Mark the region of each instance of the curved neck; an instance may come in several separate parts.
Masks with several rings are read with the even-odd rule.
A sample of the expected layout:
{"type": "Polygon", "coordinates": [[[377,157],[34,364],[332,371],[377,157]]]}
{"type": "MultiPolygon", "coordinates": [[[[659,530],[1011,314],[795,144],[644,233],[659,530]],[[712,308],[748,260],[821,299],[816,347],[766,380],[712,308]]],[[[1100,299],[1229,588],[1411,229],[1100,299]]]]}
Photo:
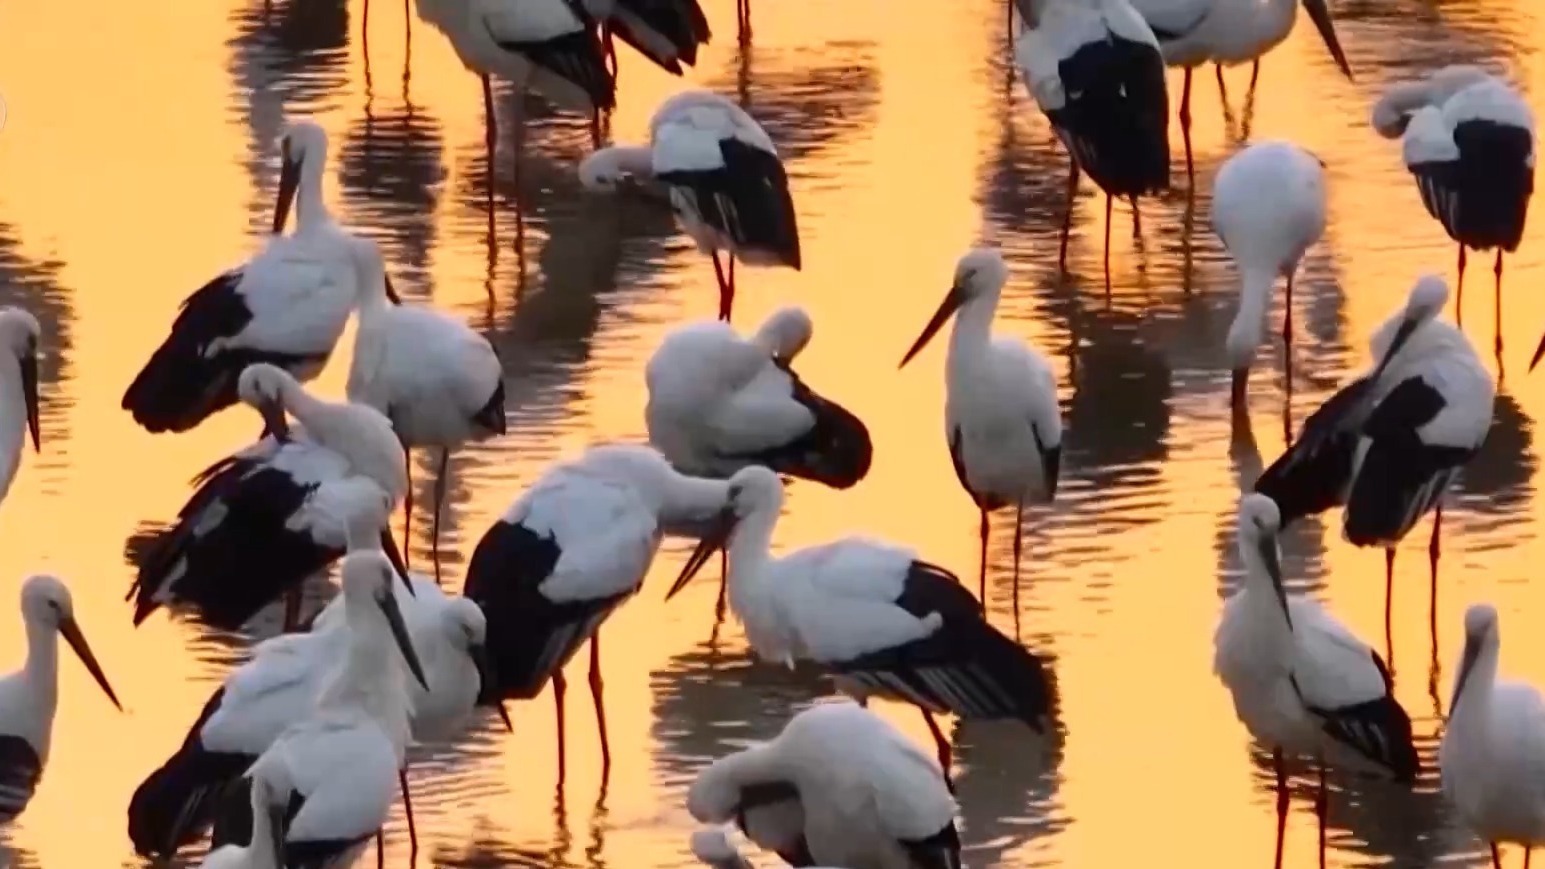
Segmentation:
{"type": "Polygon", "coordinates": [[[654,177],[652,148],[644,146],[618,145],[603,150],[609,156],[617,168],[629,174],[641,177],[654,177]]]}
{"type": "Polygon", "coordinates": [[[1261,636],[1262,641],[1291,641],[1291,627],[1269,572],[1254,539],[1240,539],[1239,552],[1245,571],[1243,591],[1248,593],[1245,602],[1252,619],[1268,631],[1261,636]]]}
{"type": "Polygon", "coordinates": [[[303,231],[315,228],[332,222],[331,215],[326,206],[323,194],[323,184],[326,160],[325,153],[316,154],[308,153],[302,161],[296,193],[296,217],[298,230],[303,231]]]}
{"type": "Polygon", "coordinates": [[[769,558],[771,536],[777,522],[781,506],[780,500],[759,506],[737,523],[727,549],[729,593],[732,605],[738,612],[745,613],[744,601],[747,595],[755,593],[769,558]]]}
{"type": "Polygon", "coordinates": [[[724,506],[727,498],[728,482],[723,480],[713,480],[672,473],[665,487],[659,508],[661,520],[667,524],[705,519],[724,506]]]}
{"type": "Polygon", "coordinates": [[[43,701],[47,712],[51,716],[57,692],[58,646],[58,632],[57,628],[38,619],[29,618],[24,620],[28,650],[24,671],[28,682],[43,701]]]}
{"type": "Polygon", "coordinates": [[[251,804],[252,822],[251,835],[247,851],[250,865],[260,867],[281,865],[279,858],[283,855],[275,854],[266,789],[255,781],[251,785],[251,804]]]}
{"type": "Polygon", "coordinates": [[[327,403],[313,396],[298,382],[290,381],[285,384],[279,396],[280,403],[286,412],[300,422],[308,431],[314,433],[312,424],[318,411],[325,411],[327,403]]]}
{"type": "Polygon", "coordinates": [[[356,707],[378,720],[389,733],[394,733],[399,724],[405,724],[405,688],[399,650],[391,637],[388,625],[370,595],[349,595],[345,592],[344,611],[349,637],[343,661],[321,693],[317,702],[318,708],[356,707]]]}
{"type": "Polygon", "coordinates": [[[1226,338],[1226,348],[1230,357],[1231,369],[1248,369],[1256,351],[1265,338],[1265,323],[1276,275],[1272,270],[1253,267],[1242,267],[1239,306],[1226,338]]]}
{"type": "Polygon", "coordinates": [[[6,495],[18,469],[25,443],[27,420],[27,409],[19,364],[0,364],[0,499],[6,495]]]}
{"type": "Polygon", "coordinates": [[[985,353],[991,339],[991,329],[999,299],[998,293],[992,292],[972,298],[960,307],[956,314],[956,321],[951,330],[946,365],[951,366],[960,362],[974,359],[985,353]]]}
{"type": "MultiPolygon", "coordinates": [[[[1497,674],[1500,643],[1482,640],[1480,649],[1466,677],[1461,690],[1451,699],[1449,727],[1465,728],[1473,723],[1484,719],[1490,707],[1490,700],[1497,674]]],[[[1477,640],[1467,640],[1467,646],[1477,640]]]]}

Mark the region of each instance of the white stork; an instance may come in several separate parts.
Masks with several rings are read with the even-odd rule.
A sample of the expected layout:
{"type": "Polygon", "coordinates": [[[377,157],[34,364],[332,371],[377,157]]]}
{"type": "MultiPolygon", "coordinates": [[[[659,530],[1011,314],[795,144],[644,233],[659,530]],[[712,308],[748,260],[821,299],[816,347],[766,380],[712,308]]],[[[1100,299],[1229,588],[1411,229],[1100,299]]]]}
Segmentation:
{"type": "Polygon", "coordinates": [[[253,825],[249,845],[227,844],[212,850],[199,865],[200,869],[283,869],[288,801],[293,791],[282,764],[269,763],[251,768],[249,790],[250,808],[253,825]]]}

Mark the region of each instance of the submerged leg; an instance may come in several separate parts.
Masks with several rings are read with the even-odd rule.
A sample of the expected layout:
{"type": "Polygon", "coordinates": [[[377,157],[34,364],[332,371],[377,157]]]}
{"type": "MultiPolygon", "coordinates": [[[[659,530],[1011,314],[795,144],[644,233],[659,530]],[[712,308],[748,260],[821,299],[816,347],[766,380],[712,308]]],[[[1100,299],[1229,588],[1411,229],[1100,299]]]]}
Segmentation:
{"type": "Polygon", "coordinates": [[[1191,137],[1191,123],[1190,100],[1193,68],[1188,66],[1184,69],[1183,84],[1183,92],[1179,115],[1182,129],[1185,152],[1189,195],[1194,197],[1195,187],[1195,180],[1194,161],[1191,137]]]}
{"type": "Polygon", "coordinates": [[[1502,301],[1501,290],[1503,267],[1503,249],[1499,246],[1496,253],[1494,268],[1494,317],[1495,339],[1494,350],[1500,374],[1503,356],[1502,301]]]}
{"type": "Polygon", "coordinates": [[[1287,279],[1284,310],[1283,333],[1283,340],[1290,359],[1291,355],[1292,329],[1292,298],[1294,279],[1294,275],[1290,274],[1287,279]]]}
{"type": "Polygon", "coordinates": [[[414,859],[419,851],[414,816],[406,771],[406,766],[399,771],[399,782],[410,840],[410,853],[414,859]]]}
{"type": "Polygon", "coordinates": [[[979,599],[984,613],[986,608],[986,582],[988,551],[988,541],[989,531],[988,512],[983,506],[980,511],[979,533],[980,541],[979,588],[979,599]]]}
{"type": "Polygon", "coordinates": [[[712,250],[711,255],[720,295],[718,319],[728,322],[729,314],[732,296],[732,292],[717,250],[712,250]]]}
{"type": "Polygon", "coordinates": [[[1460,243],[1458,247],[1457,281],[1456,294],[1456,324],[1462,328],[1464,274],[1466,266],[1466,250],[1464,244],[1460,243]]]}
{"type": "Polygon", "coordinates": [[[600,669],[599,631],[590,640],[590,661],[589,682],[593,698],[600,737],[602,756],[602,773],[603,781],[609,774],[611,760],[603,700],[603,682],[600,669]]]}
{"type": "Polygon", "coordinates": [[[553,694],[555,699],[558,749],[558,783],[560,788],[565,781],[566,767],[566,752],[564,698],[566,690],[566,680],[560,668],[552,677],[553,694]]]}
{"type": "Polygon", "coordinates": [[[1386,574],[1386,605],[1385,612],[1386,662],[1390,669],[1394,670],[1392,635],[1392,606],[1393,584],[1393,567],[1395,559],[1395,548],[1387,548],[1385,552],[1386,574]]]}
{"type": "Polygon", "coordinates": [[[1325,869],[1326,863],[1326,827],[1328,811],[1328,800],[1326,776],[1326,769],[1322,759],[1318,764],[1318,784],[1315,805],[1315,810],[1317,818],[1319,865],[1320,869],[1325,869]]]}
{"type": "Polygon", "coordinates": [[[1280,749],[1273,749],[1273,762],[1276,784],[1276,808],[1277,812],[1274,869],[1282,869],[1285,839],[1285,829],[1289,800],[1286,771],[1283,755],[1280,749]]]}
{"type": "Polygon", "coordinates": [[[948,740],[929,710],[920,708],[925,721],[936,743],[938,758],[946,783],[952,794],[956,791],[951,773],[952,761],[952,750],[948,740]]]}
{"type": "Polygon", "coordinates": [[[1059,269],[1063,274],[1067,274],[1066,259],[1079,176],[1079,169],[1077,163],[1070,158],[1069,174],[1066,188],[1064,221],[1062,225],[1059,250],[1059,269]]]}
{"type": "Polygon", "coordinates": [[[446,485],[446,476],[448,469],[449,448],[442,448],[433,493],[432,539],[432,557],[436,585],[441,585],[441,571],[439,541],[438,537],[446,485]]]}

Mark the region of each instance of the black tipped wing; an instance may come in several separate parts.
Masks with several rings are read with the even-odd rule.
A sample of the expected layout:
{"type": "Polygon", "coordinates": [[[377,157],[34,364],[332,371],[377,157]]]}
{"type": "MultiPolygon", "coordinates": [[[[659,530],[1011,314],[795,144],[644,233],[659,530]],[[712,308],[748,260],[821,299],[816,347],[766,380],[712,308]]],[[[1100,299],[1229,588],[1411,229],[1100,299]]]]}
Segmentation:
{"type": "Polygon", "coordinates": [[[686,201],[687,217],[700,221],[729,237],[738,248],[768,252],[781,263],[798,270],[801,266],[800,243],[796,217],[786,172],[777,155],[733,138],[720,139],[721,167],[709,169],[678,169],[659,172],[658,180],[672,186],[686,201]]]}
{"type": "Polygon", "coordinates": [[[1528,128],[1477,118],[1454,125],[1453,138],[1460,155],[1454,160],[1409,163],[1427,211],[1443,225],[1450,238],[1476,249],[1500,247],[1509,252],[1515,251],[1521,241],[1534,184],[1533,138],[1528,128]]]}
{"type": "Polygon", "coordinates": [[[1364,377],[1339,390],[1307,419],[1298,440],[1263,472],[1254,490],[1271,498],[1280,510],[1284,526],[1304,516],[1315,515],[1342,503],[1351,484],[1362,425],[1371,409],[1367,398],[1373,382],[1364,377]]]}
{"type": "Polygon", "coordinates": [[[806,385],[786,362],[776,361],[777,365],[791,378],[792,398],[808,409],[814,418],[814,426],[793,441],[758,453],[732,455],[725,458],[762,465],[783,474],[822,483],[837,489],[850,488],[866,476],[872,461],[873,449],[870,435],[862,421],[844,407],[817,394],[806,385]]]}
{"type": "Polygon", "coordinates": [[[1374,700],[1333,708],[1308,707],[1310,712],[1320,719],[1323,731],[1332,739],[1350,748],[1364,758],[1388,771],[1399,782],[1412,783],[1420,772],[1420,762],[1414,744],[1409,716],[1391,694],[1392,682],[1386,665],[1377,653],[1369,651],[1386,687],[1385,695],[1374,700]]]}
{"type": "Polygon", "coordinates": [[[1164,61],[1157,47],[1107,34],[1106,38],[1084,44],[1059,64],[1058,75],[1067,98],[1062,108],[1046,112],[1051,123],[1060,130],[1077,163],[1109,195],[1121,197],[1158,192],[1168,188],[1168,108],[1164,61]]]}
{"type": "Polygon", "coordinates": [[[501,49],[522,55],[535,65],[583,90],[595,108],[609,110],[615,107],[615,81],[606,68],[603,49],[593,29],[586,27],[570,33],[540,41],[522,41],[501,39],[489,30],[489,36],[501,49]]]}

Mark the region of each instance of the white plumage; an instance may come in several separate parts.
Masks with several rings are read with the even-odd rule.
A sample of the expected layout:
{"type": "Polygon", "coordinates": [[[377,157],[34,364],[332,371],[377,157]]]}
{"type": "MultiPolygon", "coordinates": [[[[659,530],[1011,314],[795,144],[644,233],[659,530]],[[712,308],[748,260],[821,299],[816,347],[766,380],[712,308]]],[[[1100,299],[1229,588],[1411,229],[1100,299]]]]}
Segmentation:
{"type": "Polygon", "coordinates": [[[1239,307],[1226,339],[1226,350],[1233,377],[1232,397],[1236,412],[1244,412],[1246,386],[1252,361],[1265,336],[1265,324],[1276,279],[1280,274],[1287,282],[1283,327],[1283,341],[1291,350],[1292,292],[1294,279],[1304,253],[1323,236],[1326,220],[1326,197],[1323,165],[1316,156],[1290,142],[1255,142],[1229,158],[1219,170],[1214,183],[1211,226],[1233,258],[1241,280],[1239,307]]]}
{"type": "Polygon", "coordinates": [[[665,187],[678,221],[702,252],[712,257],[720,292],[719,319],[729,321],[734,297],[734,261],[751,265],[802,268],[799,235],[787,174],[768,134],[754,119],[731,100],[710,92],[694,90],[679,93],[663,102],[652,117],[649,146],[615,146],[595,151],[579,165],[579,178],[586,189],[611,193],[629,181],[658,182],[665,187]],[[719,261],[720,250],[728,252],[727,266],[719,261]]]}
{"type": "Polygon", "coordinates": [[[663,527],[708,517],[723,504],[727,483],[680,475],[651,447],[603,444],[548,469],[483,536],[470,559],[463,593],[481,606],[488,621],[488,646],[499,698],[532,699],[552,680],[559,723],[559,775],[563,776],[566,760],[563,721],[564,667],[585,641],[590,641],[590,687],[595,702],[605,767],[611,763],[602,700],[598,632],[605,619],[639,589],[658,548],[663,527]]]}
{"type": "Polygon", "coordinates": [[[986,623],[977,601],[945,569],[917,560],[912,550],[861,538],[849,538],[772,558],[768,548],[783,502],[783,485],[770,470],[752,465],[731,477],[719,516],[683,569],[667,597],[681,591],[716,549],[727,547],[729,602],[758,658],[791,666],[798,660],[812,661],[833,672],[840,688],[856,697],[887,696],[919,707],[934,734],[943,770],[949,770],[950,747],[933,718],[934,712],[981,719],[1015,718],[1042,732],[1052,704],[1052,685],[1036,657],[986,623]]]}
{"type": "Polygon", "coordinates": [[[25,439],[30,432],[35,451],[40,451],[40,412],[38,390],[38,342],[42,330],[35,317],[24,309],[13,307],[0,308],[0,375],[0,502],[5,498],[18,470],[25,439]]]}
{"type": "Polygon", "coordinates": [[[848,488],[863,478],[871,464],[872,446],[867,430],[853,414],[811,390],[792,369],[793,359],[811,339],[811,321],[802,308],[784,308],[774,313],[752,337],[742,338],[727,323],[712,321],[686,324],[670,332],[648,361],[644,376],[649,395],[644,414],[650,441],[677,469],[689,474],[722,477],[750,464],[761,464],[785,474],[818,481],[837,488],[848,488]]]}
{"type": "MultiPolygon", "coordinates": [[[[881,717],[849,701],[816,704],[794,716],[774,740],[717,760],[702,771],[688,793],[688,809],[699,822],[724,823],[740,818],[747,808],[756,808],[757,793],[793,793],[804,815],[802,850],[816,862],[869,869],[958,869],[960,844],[954,822],[955,804],[940,767],[881,717]]],[[[788,849],[788,842],[757,843],[775,850],[788,849]]]]}
{"type": "Polygon", "coordinates": [[[293,123],[281,141],[283,167],[273,236],[250,261],[217,277],[184,301],[170,334],[128,388],[121,404],[149,432],[185,431],[238,400],[237,379],[247,364],[265,361],[281,367],[303,382],[321,372],[334,348],[361,291],[350,247],[353,237],[334,221],[321,194],[328,148],[326,134],[312,121],[293,123]],[[299,198],[296,231],[290,236],[281,235],[292,197],[299,198]]]}
{"type": "Polygon", "coordinates": [[[1055,497],[1060,468],[1062,429],[1055,379],[1047,361],[1017,337],[991,335],[992,321],[1009,271],[998,251],[977,248],[959,259],[949,293],[901,362],[904,367],[954,315],[958,317],[951,333],[946,365],[945,438],[957,477],[979,510],[980,550],[979,597],[985,607],[989,511],[1011,505],[1015,508],[1014,561],[1016,595],[1022,534],[1022,514],[1025,504],[1049,502],[1055,497]]]}
{"type": "Polygon", "coordinates": [[[1497,612],[1491,605],[1471,605],[1464,618],[1466,641],[1456,673],[1450,712],[1439,751],[1442,790],[1462,821],[1490,846],[1494,866],[1500,867],[1499,843],[1518,843],[1528,851],[1545,843],[1545,699],[1532,684],[1497,679],[1500,638],[1497,612]]]}
{"type": "Polygon", "coordinates": [[[1273,752],[1277,779],[1279,816],[1287,810],[1284,754],[1313,756],[1320,768],[1320,788],[1316,808],[1321,826],[1325,819],[1325,769],[1327,765],[1382,772],[1402,782],[1413,782],[1419,769],[1408,716],[1393,697],[1388,671],[1379,656],[1310,598],[1286,594],[1276,539],[1282,522],[1276,505],[1264,495],[1250,494],[1240,501],[1237,550],[1246,570],[1242,587],[1226,601],[1214,640],[1214,670],[1229,690],[1238,716],[1253,736],[1273,752]]]}
{"type": "Polygon", "coordinates": [[[21,670],[0,679],[0,820],[8,820],[20,814],[29,803],[47,765],[58,695],[58,638],[62,635],[116,708],[122,708],[74,618],[72,597],[63,582],[53,576],[35,575],[23,584],[20,597],[28,654],[21,670]]]}

